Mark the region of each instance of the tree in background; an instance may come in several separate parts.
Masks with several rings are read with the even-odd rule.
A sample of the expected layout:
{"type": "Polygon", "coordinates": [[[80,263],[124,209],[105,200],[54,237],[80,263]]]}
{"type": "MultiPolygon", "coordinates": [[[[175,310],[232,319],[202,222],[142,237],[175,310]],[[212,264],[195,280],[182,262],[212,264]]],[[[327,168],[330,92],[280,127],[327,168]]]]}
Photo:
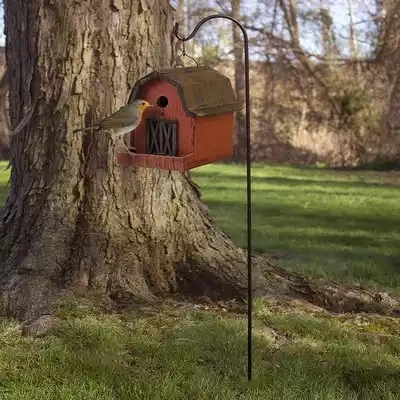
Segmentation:
{"type": "MultiPolygon", "coordinates": [[[[234,58],[234,65],[235,87],[237,99],[243,106],[242,110],[241,110],[236,113],[235,128],[236,138],[234,152],[234,160],[243,161],[246,156],[246,130],[244,105],[245,105],[245,77],[243,39],[241,30],[236,24],[232,24],[232,38],[234,50],[233,52],[234,58]]],[[[231,16],[240,21],[244,20],[241,15],[241,4],[240,0],[231,0],[231,16]]]]}
{"type": "MultiPolygon", "coordinates": [[[[399,137],[400,127],[400,64],[400,2],[393,0],[376,1],[376,12],[373,16],[376,24],[376,41],[375,60],[381,71],[386,78],[385,103],[386,106],[382,118],[383,126],[388,136],[396,139],[399,137]]],[[[399,157],[398,149],[395,153],[395,157],[399,157]]]]}

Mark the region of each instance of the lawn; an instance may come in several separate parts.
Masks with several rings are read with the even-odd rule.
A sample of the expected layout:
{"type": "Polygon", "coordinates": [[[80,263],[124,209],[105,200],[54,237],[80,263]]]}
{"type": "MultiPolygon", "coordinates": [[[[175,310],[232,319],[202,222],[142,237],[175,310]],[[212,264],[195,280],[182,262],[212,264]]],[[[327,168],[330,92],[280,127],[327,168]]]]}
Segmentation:
{"type": "MultiPolygon", "coordinates": [[[[282,265],[310,276],[323,276],[344,282],[359,283],[373,288],[378,286],[396,291],[400,286],[400,259],[399,254],[400,232],[400,173],[348,172],[306,168],[259,166],[253,167],[253,249],[259,252],[281,253],[288,258],[282,265]]],[[[211,165],[195,170],[193,176],[203,189],[203,199],[209,206],[213,217],[238,245],[246,247],[245,212],[245,168],[241,166],[229,166],[211,165]]]]}
{"type": "MultiPolygon", "coordinates": [[[[0,319],[0,399],[14,400],[98,400],[171,400],[204,399],[283,400],[400,399],[400,320],[375,316],[335,316],[324,313],[313,313],[266,304],[258,298],[255,302],[254,363],[254,380],[249,385],[246,378],[246,321],[244,315],[229,312],[222,306],[205,306],[167,302],[163,308],[108,315],[101,313],[101,304],[77,299],[59,309],[60,325],[44,337],[37,339],[21,336],[19,323],[0,319]]],[[[399,223],[398,178],[396,174],[359,172],[344,172],[283,167],[254,166],[254,248],[260,252],[283,253],[290,259],[283,262],[289,268],[316,276],[328,276],[346,282],[350,281],[395,291],[399,278],[395,248],[400,236],[399,223]]],[[[244,168],[239,166],[212,165],[193,171],[194,180],[202,187],[203,197],[218,224],[240,245],[245,246],[244,168]]]]}

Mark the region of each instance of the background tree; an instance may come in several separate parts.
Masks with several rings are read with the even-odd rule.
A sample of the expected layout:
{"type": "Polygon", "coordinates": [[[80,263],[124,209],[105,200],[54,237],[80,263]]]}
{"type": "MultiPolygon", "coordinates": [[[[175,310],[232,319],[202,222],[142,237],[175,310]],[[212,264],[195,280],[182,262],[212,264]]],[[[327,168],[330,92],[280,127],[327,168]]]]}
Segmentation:
{"type": "MultiPolygon", "coordinates": [[[[399,115],[400,101],[400,69],[399,65],[400,59],[400,5],[399,1],[386,0],[377,2],[376,12],[373,19],[376,23],[377,38],[376,53],[376,63],[385,78],[385,87],[386,91],[385,102],[386,106],[382,117],[385,131],[389,138],[397,138],[400,131],[400,119],[399,115]]],[[[398,156],[398,150],[394,156],[398,156]]]]}
{"type": "MultiPolygon", "coordinates": [[[[237,160],[245,160],[246,138],[245,113],[244,104],[245,106],[245,82],[244,75],[245,71],[244,64],[244,54],[242,33],[239,27],[232,23],[232,35],[234,50],[234,65],[235,87],[237,99],[243,106],[242,110],[241,110],[236,113],[235,125],[236,138],[234,152],[234,158],[237,160]]],[[[242,22],[241,9],[241,4],[240,0],[231,0],[231,16],[236,19],[242,22]]]]}

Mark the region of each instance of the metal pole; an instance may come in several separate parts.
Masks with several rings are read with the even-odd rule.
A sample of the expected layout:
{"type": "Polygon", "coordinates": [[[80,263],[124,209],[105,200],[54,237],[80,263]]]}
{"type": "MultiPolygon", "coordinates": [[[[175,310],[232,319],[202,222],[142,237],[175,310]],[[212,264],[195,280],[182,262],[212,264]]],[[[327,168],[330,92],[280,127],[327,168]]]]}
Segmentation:
{"type": "Polygon", "coordinates": [[[185,43],[193,38],[203,24],[210,20],[219,18],[224,19],[228,19],[234,23],[240,28],[243,35],[244,41],[245,75],[245,99],[246,103],[245,107],[246,121],[246,175],[247,185],[246,189],[247,197],[247,256],[248,278],[248,353],[248,381],[252,379],[252,307],[252,235],[251,192],[251,149],[250,126],[250,94],[249,71],[249,56],[248,35],[243,25],[236,19],[224,14],[216,14],[204,18],[200,21],[189,35],[185,37],[180,37],[178,34],[179,24],[175,24],[173,31],[177,39],[185,43]]]}

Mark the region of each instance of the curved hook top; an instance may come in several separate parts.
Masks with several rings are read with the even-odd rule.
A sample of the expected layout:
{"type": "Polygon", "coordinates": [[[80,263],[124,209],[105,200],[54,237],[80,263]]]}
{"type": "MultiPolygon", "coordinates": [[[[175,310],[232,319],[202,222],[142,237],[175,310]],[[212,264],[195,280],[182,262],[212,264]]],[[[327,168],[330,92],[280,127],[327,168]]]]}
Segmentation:
{"type": "Polygon", "coordinates": [[[176,22],[173,29],[173,32],[177,39],[184,42],[191,40],[196,34],[203,24],[209,20],[218,18],[225,19],[229,20],[235,23],[241,30],[243,34],[245,42],[249,41],[248,40],[248,36],[246,31],[243,25],[236,19],[228,15],[224,14],[215,14],[206,17],[201,20],[195,27],[192,32],[187,36],[179,36],[178,32],[179,28],[179,23],[176,22]]]}

